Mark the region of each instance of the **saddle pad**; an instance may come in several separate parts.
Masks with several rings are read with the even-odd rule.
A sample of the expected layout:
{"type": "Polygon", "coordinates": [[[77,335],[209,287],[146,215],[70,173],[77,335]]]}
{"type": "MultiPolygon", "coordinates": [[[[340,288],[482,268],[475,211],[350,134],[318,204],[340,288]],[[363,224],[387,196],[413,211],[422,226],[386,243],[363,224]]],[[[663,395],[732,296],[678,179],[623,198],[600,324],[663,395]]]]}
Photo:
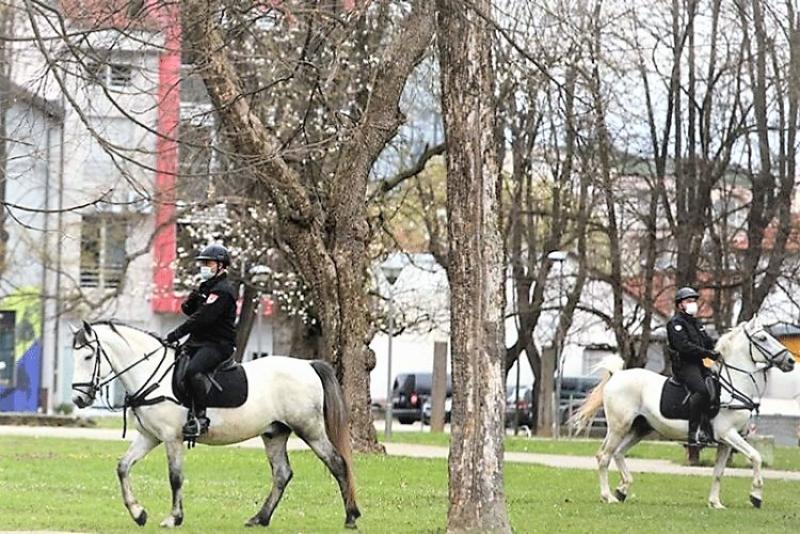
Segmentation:
{"type": "MultiPolygon", "coordinates": [[[[678,419],[689,420],[689,405],[688,401],[689,391],[684,384],[677,381],[672,377],[665,381],[661,394],[660,405],[660,411],[663,417],[670,419],[678,419]]],[[[718,382],[713,378],[714,385],[710,394],[713,398],[707,415],[712,418],[718,414],[720,406],[719,398],[720,390],[718,382]]]]}
{"type": "Polygon", "coordinates": [[[662,389],[660,404],[660,409],[662,416],[668,419],[680,419],[689,420],[688,389],[682,384],[677,383],[671,378],[666,380],[662,389]]]}
{"type": "MultiPolygon", "coordinates": [[[[203,400],[206,407],[225,408],[233,408],[241,406],[246,402],[248,395],[248,383],[245,371],[241,364],[226,361],[210,374],[211,379],[206,375],[206,394],[203,400]]],[[[172,386],[175,397],[186,407],[191,407],[191,400],[185,387],[185,382],[182,378],[185,374],[185,369],[189,359],[181,356],[176,363],[172,386]]]]}

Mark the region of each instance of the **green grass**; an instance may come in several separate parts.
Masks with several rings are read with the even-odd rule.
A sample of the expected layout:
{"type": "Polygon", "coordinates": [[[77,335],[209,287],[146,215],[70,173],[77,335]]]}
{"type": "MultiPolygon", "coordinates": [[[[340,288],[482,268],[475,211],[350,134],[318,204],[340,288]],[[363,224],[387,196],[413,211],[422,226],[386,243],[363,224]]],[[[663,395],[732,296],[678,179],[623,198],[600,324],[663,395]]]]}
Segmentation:
{"type": "MultiPolygon", "coordinates": [[[[505,447],[507,452],[523,452],[547,454],[557,454],[575,456],[593,456],[599,448],[601,440],[593,439],[566,439],[558,440],[509,436],[505,440],[505,447]]],[[[643,441],[630,450],[627,456],[633,458],[663,459],[680,464],[685,463],[685,452],[682,444],[676,442],[656,441],[643,441]]],[[[393,442],[441,446],[445,447],[449,446],[449,434],[425,432],[394,432],[391,438],[393,442]]],[[[769,468],[783,470],[800,470],[800,447],[775,447],[775,463],[769,468]]],[[[701,453],[701,465],[713,465],[716,452],[714,448],[706,448],[701,453]]],[[[746,467],[751,464],[740,454],[735,454],[733,467],[746,467]]]]}
{"type": "MultiPolygon", "coordinates": [[[[710,483],[709,478],[642,474],[637,477],[631,497],[624,505],[606,506],[599,502],[596,475],[593,471],[561,470],[530,465],[508,464],[505,470],[506,496],[514,532],[621,532],[633,529],[637,532],[694,532],[701,524],[703,532],[789,532],[800,522],[800,483],[766,480],[764,509],[754,511],[748,502],[749,480],[737,478],[724,479],[722,496],[729,509],[720,513],[704,507],[710,483]]],[[[158,523],[169,510],[169,488],[163,451],[155,451],[133,469],[134,490],[151,517],[145,529],[137,529],[122,505],[115,473],[116,460],[127,448],[123,441],[61,440],[42,438],[0,437],[0,529],[52,529],[92,532],[157,532],[158,523]]],[[[445,528],[447,505],[447,470],[446,461],[359,455],[355,467],[359,488],[359,502],[364,515],[359,522],[361,532],[440,532],[445,528]]],[[[258,509],[266,493],[269,477],[262,450],[202,447],[189,451],[185,460],[185,532],[226,532],[245,531],[240,525],[258,509]]],[[[320,462],[308,452],[290,453],[295,474],[268,532],[287,533],[342,532],[343,511],[335,484],[320,462]]]]}

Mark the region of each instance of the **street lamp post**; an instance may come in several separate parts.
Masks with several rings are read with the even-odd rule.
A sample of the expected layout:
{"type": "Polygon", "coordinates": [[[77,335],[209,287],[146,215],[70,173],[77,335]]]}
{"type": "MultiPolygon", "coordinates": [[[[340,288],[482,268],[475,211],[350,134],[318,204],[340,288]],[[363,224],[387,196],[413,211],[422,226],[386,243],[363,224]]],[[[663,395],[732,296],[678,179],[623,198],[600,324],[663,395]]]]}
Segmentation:
{"type": "Polygon", "coordinates": [[[567,252],[563,251],[554,251],[547,254],[550,261],[559,263],[559,280],[558,303],[558,314],[556,324],[555,346],[556,368],[556,375],[553,408],[553,435],[555,439],[560,439],[560,408],[561,392],[563,369],[563,359],[562,348],[558,338],[558,332],[560,325],[562,310],[563,280],[563,265],[567,258],[567,252]]]}
{"type": "Polygon", "coordinates": [[[400,265],[387,261],[381,268],[385,278],[389,284],[388,323],[388,347],[387,370],[387,385],[385,419],[385,439],[390,440],[392,432],[392,421],[393,417],[392,412],[392,363],[393,337],[395,328],[394,291],[393,287],[402,269],[400,265]]]}

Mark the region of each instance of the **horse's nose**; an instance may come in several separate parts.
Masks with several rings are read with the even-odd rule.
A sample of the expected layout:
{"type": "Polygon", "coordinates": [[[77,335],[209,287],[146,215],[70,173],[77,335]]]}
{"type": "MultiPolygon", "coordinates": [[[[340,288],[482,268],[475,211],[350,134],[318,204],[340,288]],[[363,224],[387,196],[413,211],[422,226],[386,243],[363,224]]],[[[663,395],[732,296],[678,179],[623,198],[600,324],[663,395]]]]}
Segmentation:
{"type": "Polygon", "coordinates": [[[88,403],[82,396],[78,395],[74,396],[73,395],[72,402],[79,408],[85,408],[88,404],[88,403]]]}

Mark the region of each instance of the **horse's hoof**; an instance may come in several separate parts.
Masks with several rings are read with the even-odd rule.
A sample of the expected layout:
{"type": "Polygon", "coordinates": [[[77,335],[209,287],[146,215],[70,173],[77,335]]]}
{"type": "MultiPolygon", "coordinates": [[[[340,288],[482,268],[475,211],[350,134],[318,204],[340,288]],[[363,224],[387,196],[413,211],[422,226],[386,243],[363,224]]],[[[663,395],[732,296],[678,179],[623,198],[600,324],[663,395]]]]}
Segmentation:
{"type": "Polygon", "coordinates": [[[348,529],[354,530],[358,528],[357,527],[355,520],[349,520],[345,522],[345,528],[348,529]]]}
{"type": "Polygon", "coordinates": [[[183,517],[179,516],[177,517],[170,515],[163,520],[160,524],[161,527],[166,528],[171,528],[176,527],[181,525],[183,521],[183,517]]]}
{"type": "Polygon", "coordinates": [[[713,502],[709,501],[708,505],[710,509],[722,510],[727,508],[720,502],[713,502]]]}
{"type": "Polygon", "coordinates": [[[618,501],[623,503],[626,499],[627,495],[618,489],[615,490],[615,495],[618,501]]]}
{"type": "Polygon", "coordinates": [[[140,526],[142,527],[146,525],[148,517],[147,514],[146,510],[143,509],[139,516],[135,518],[135,522],[140,526]]]}
{"type": "Polygon", "coordinates": [[[601,500],[606,503],[609,504],[614,504],[620,502],[614,496],[610,495],[606,496],[601,496],[601,500]]]}
{"type": "Polygon", "coordinates": [[[760,509],[762,505],[762,499],[753,495],[750,495],[750,501],[753,506],[758,509],[760,509]]]}
{"type": "Polygon", "coordinates": [[[245,527],[265,526],[269,526],[269,520],[263,519],[257,515],[251,518],[245,523],[245,527]]]}

